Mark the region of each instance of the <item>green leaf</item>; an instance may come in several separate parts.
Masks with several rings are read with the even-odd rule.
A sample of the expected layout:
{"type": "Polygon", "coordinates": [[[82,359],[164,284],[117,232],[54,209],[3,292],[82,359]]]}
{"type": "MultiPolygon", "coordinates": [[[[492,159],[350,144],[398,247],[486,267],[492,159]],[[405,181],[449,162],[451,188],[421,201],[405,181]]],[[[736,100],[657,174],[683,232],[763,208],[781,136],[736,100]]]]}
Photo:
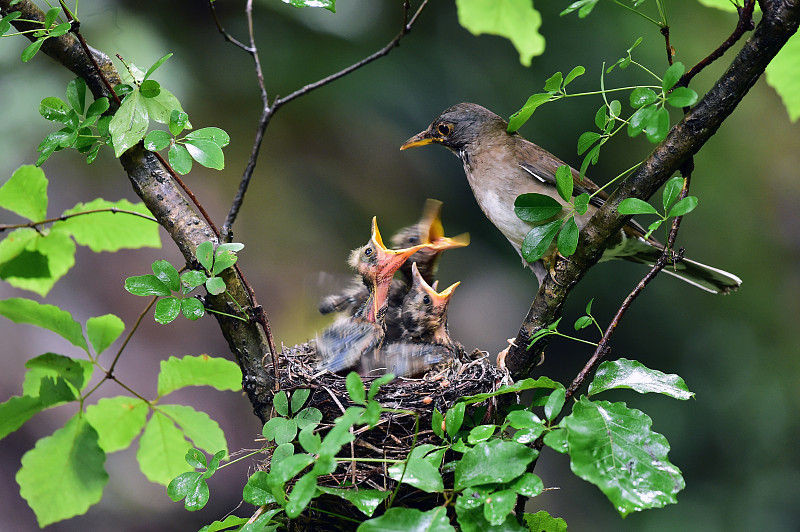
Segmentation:
{"type": "Polygon", "coordinates": [[[107,315],[89,318],[86,325],[87,335],[96,353],[100,354],[106,349],[121,335],[124,330],[125,326],[120,318],[112,314],[105,314],[107,315]]]}
{"type": "MultiPolygon", "coordinates": [[[[41,381],[45,378],[50,377],[55,379],[60,377],[73,386],[76,391],[82,391],[92,378],[94,366],[89,360],[76,359],[53,353],[45,353],[27,361],[24,366],[30,371],[26,372],[23,384],[23,394],[34,397],[40,395],[41,381]]],[[[70,400],[74,397],[70,394],[70,400]]]]}
{"type": "Polygon", "coordinates": [[[41,116],[48,120],[64,123],[67,123],[69,119],[71,110],[67,103],[56,97],[46,97],[41,102],[39,108],[39,112],[41,116]]]}
{"type": "Polygon", "coordinates": [[[560,254],[565,257],[571,256],[577,248],[579,231],[573,215],[568,219],[567,219],[558,235],[557,246],[560,254]]]}
{"type": "Polygon", "coordinates": [[[171,134],[176,136],[181,133],[188,123],[188,115],[184,112],[177,109],[173,109],[170,113],[168,124],[169,129],[171,134]]]}
{"type": "Polygon", "coordinates": [[[445,507],[438,506],[426,512],[411,508],[390,508],[381,516],[364,522],[358,527],[357,532],[396,532],[400,530],[407,532],[456,532],[455,528],[450,524],[445,507]]]}
{"type": "Polygon", "coordinates": [[[589,194],[584,192],[579,195],[575,197],[573,204],[577,213],[581,215],[585,214],[588,210],[588,206],[590,199],[589,194]]]}
{"type": "Polygon", "coordinates": [[[275,417],[267,421],[262,429],[262,433],[267,440],[274,440],[277,445],[287,444],[294,441],[298,430],[298,426],[295,420],[281,417],[275,417]]]}
{"type": "Polygon", "coordinates": [[[180,278],[182,286],[182,293],[186,294],[190,292],[195,288],[205,283],[209,279],[204,272],[197,270],[188,270],[181,274],[180,278]]]}
{"type": "Polygon", "coordinates": [[[544,487],[541,479],[536,475],[532,473],[524,473],[522,476],[518,477],[515,481],[510,484],[509,488],[518,494],[527,497],[533,497],[537,496],[542,492],[544,487]]]}
{"type": "Polygon", "coordinates": [[[767,66],[766,71],[766,81],[778,94],[781,98],[790,118],[793,122],[800,118],[800,73],[796,67],[800,56],[800,36],[794,33],[767,66]]]}
{"type": "Polygon", "coordinates": [[[493,440],[486,442],[481,442],[465,453],[457,465],[455,471],[455,490],[482,484],[509,482],[523,474],[529,463],[538,456],[538,452],[524,445],[509,441],[497,440],[493,440]]]}
{"type": "Polygon", "coordinates": [[[523,515],[525,524],[529,532],[567,532],[567,525],[563,518],[555,518],[545,511],[541,510],[532,515],[527,513],[523,515]]]}
{"type": "Polygon", "coordinates": [[[584,18],[589,15],[599,0],[577,0],[571,4],[565,9],[560,13],[560,17],[578,10],[578,14],[579,18],[584,18]]]}
{"type": "MultiPolygon", "coordinates": [[[[237,262],[237,256],[234,250],[229,247],[233,244],[220,244],[215,252],[215,258],[212,273],[213,275],[217,275],[237,262]]],[[[240,243],[239,245],[243,247],[240,243]]]]}
{"type": "Polygon", "coordinates": [[[454,437],[463,423],[466,406],[466,404],[462,402],[458,402],[447,411],[445,418],[445,428],[447,433],[450,437],[454,437]]]}
{"type": "Polygon", "coordinates": [[[159,59],[148,69],[143,79],[143,82],[147,80],[155,71],[157,69],[166,61],[174,54],[170,52],[159,59]]]}
{"type": "Polygon", "coordinates": [[[283,2],[291,5],[296,8],[313,7],[323,8],[335,13],[335,0],[283,0],[283,2]]]}
{"type": "Polygon", "coordinates": [[[284,390],[280,390],[274,395],[273,400],[273,405],[276,411],[279,416],[288,417],[289,415],[289,404],[287,395],[284,390]]]}
{"type": "Polygon", "coordinates": [[[167,360],[161,361],[157,388],[159,397],[163,397],[175,390],[189,386],[210,386],[221,391],[241,391],[242,375],[241,370],[237,364],[227,359],[205,355],[195,356],[188,355],[181,358],[172,356],[167,360]]]}
{"type": "Polygon", "coordinates": [[[469,433],[467,438],[467,442],[471,445],[473,445],[479,442],[486,441],[493,435],[497,427],[494,425],[479,425],[472,428],[469,433]]]}
{"type": "Polygon", "coordinates": [[[322,415],[321,411],[314,407],[301,409],[297,414],[294,419],[300,429],[306,428],[308,426],[314,426],[314,427],[320,423],[322,419],[322,415]]]}
{"type": "Polygon", "coordinates": [[[554,381],[547,377],[540,377],[535,379],[529,378],[518,381],[511,385],[503,385],[493,392],[488,392],[460,398],[460,400],[468,404],[485,401],[486,399],[507,393],[518,393],[526,390],[542,388],[553,389],[564,386],[559,383],[554,381]]]}
{"type": "Polygon", "coordinates": [[[298,437],[298,441],[304,450],[308,453],[316,454],[321,446],[321,438],[319,434],[314,432],[315,427],[310,425],[300,430],[298,437]]]}
{"type": "Polygon", "coordinates": [[[591,384],[588,392],[590,396],[607,390],[621,388],[632,389],[640,393],[648,393],[652,392],[659,393],[681,400],[686,400],[694,397],[694,393],[690,392],[683,379],[675,374],[666,374],[656,370],[649,369],[638,361],[621,358],[615,361],[605,361],[599,367],[591,384]]]}
{"type": "Polygon", "coordinates": [[[209,452],[216,452],[223,449],[227,456],[227,443],[223,432],[216,421],[212,419],[204,412],[198,411],[189,406],[172,404],[168,405],[161,404],[157,407],[163,413],[176,422],[186,435],[196,446],[209,452]]]}
{"type": "Polygon", "coordinates": [[[16,323],[28,323],[55,332],[74,345],[88,352],[88,346],[83,335],[81,325],[73,319],[70,313],[52,305],[39,303],[32,300],[21,298],[10,298],[5,300],[0,300],[0,314],[16,323]]]}
{"type": "Polygon", "coordinates": [[[296,414],[302,408],[309,396],[312,391],[308,388],[299,388],[292,392],[291,399],[291,410],[292,414],[296,414]]]}
{"type": "Polygon", "coordinates": [[[521,109],[515,113],[511,115],[507,129],[507,133],[514,133],[526,122],[527,122],[538,107],[550,101],[555,97],[548,93],[539,93],[530,96],[521,109]]]}
{"type": "Polygon", "coordinates": [[[434,407],[432,414],[432,429],[435,434],[440,438],[444,439],[445,435],[445,429],[444,416],[438,409],[434,407]]]}
{"type": "Polygon", "coordinates": [[[552,197],[543,194],[533,193],[526,193],[518,196],[515,200],[514,208],[516,216],[525,221],[535,223],[547,220],[557,215],[562,209],[562,204],[552,197]]]}
{"type": "Polygon", "coordinates": [[[573,412],[563,420],[568,432],[568,443],[572,469],[575,474],[599,487],[623,517],[634,511],[650,508],[657,508],[676,501],[675,494],[686,486],[680,470],[667,460],[669,445],[663,436],[650,430],[652,420],[641,411],[628,408],[624,403],[594,402],[582,397],[573,407],[573,412]]]}
{"type": "Polygon", "coordinates": [[[84,79],[80,77],[76,77],[68,82],[66,93],[67,99],[72,108],[75,109],[78,114],[82,115],[85,109],[86,83],[84,79]]]}
{"type": "Polygon", "coordinates": [[[160,280],[156,276],[149,274],[144,275],[128,277],[125,281],[124,289],[134,295],[141,296],[167,296],[171,294],[169,288],[160,280]]]}
{"type": "Polygon", "coordinates": [[[86,410],[86,417],[88,421],[97,432],[99,445],[107,453],[112,453],[129,447],[136,436],[141,432],[145,425],[146,418],[149,408],[146,402],[133,397],[120,396],[112,398],[101,398],[97,404],[88,406],[86,410]]]}
{"type": "Polygon", "coordinates": [[[560,91],[563,80],[562,72],[558,71],[546,80],[543,90],[550,92],[556,92],[560,91]]]}
{"type": "Polygon", "coordinates": [[[189,153],[185,147],[179,144],[173,144],[168,151],[169,164],[179,174],[184,175],[190,172],[192,167],[192,159],[189,153]]]}
{"type": "Polygon", "coordinates": [[[679,201],[672,207],[667,215],[669,217],[673,217],[682,216],[694,210],[697,206],[698,202],[698,198],[694,196],[687,196],[679,201]]]}
{"type": "Polygon", "coordinates": [[[49,9],[45,15],[44,24],[44,28],[49,29],[52,27],[58,16],[60,12],[60,7],[54,7],[49,9]]]}
{"type": "MultiPolygon", "coordinates": [[[[109,101],[107,97],[101,97],[94,101],[89,107],[86,112],[87,118],[94,116],[99,116],[103,114],[110,106],[109,101]]],[[[112,117],[108,117],[109,122],[112,117]]]]}
{"type": "Polygon", "coordinates": [[[455,509],[462,532],[528,532],[519,525],[513,515],[507,515],[499,525],[493,525],[485,518],[484,509],[487,502],[491,503],[494,493],[488,488],[467,488],[456,500],[455,509]]]}
{"type": "Polygon", "coordinates": [[[155,307],[154,317],[155,321],[161,324],[167,324],[173,322],[180,312],[181,304],[181,300],[173,296],[171,297],[166,297],[158,300],[155,307]]]}
{"type": "Polygon", "coordinates": [[[368,399],[371,400],[376,396],[381,386],[390,382],[395,379],[395,374],[389,373],[376,378],[371,384],[368,394],[368,399]]]}
{"type": "Polygon", "coordinates": [[[316,487],[320,492],[339,497],[346,500],[352,504],[366,516],[371,517],[379,505],[392,494],[388,491],[382,491],[371,489],[358,489],[360,490],[334,488],[322,486],[316,487]]]}
{"type": "Polygon", "coordinates": [[[21,58],[23,62],[27,62],[35,56],[35,55],[40,49],[44,41],[44,38],[38,38],[26,47],[21,54],[21,58]]]}
{"type": "Polygon", "coordinates": [[[214,250],[214,246],[212,242],[208,241],[202,243],[196,248],[195,255],[202,266],[209,272],[211,272],[213,264],[214,250]]]}
{"type": "Polygon", "coordinates": [[[521,251],[525,260],[532,263],[542,258],[547,252],[551,245],[553,240],[562,224],[562,220],[555,220],[550,222],[534,227],[526,236],[522,244],[521,251]]]}
{"type": "Polygon", "coordinates": [[[278,461],[273,460],[271,463],[270,477],[274,477],[273,482],[286,483],[314,462],[314,458],[307,454],[299,454],[290,456],[278,461]]]}
{"type": "Polygon", "coordinates": [[[519,53],[521,65],[530,66],[533,57],[544,52],[545,42],[544,38],[538,31],[541,24],[541,14],[534,9],[532,2],[525,0],[456,0],[459,23],[474,35],[479,35],[485,33],[508,38],[519,53]]]}
{"type": "Polygon", "coordinates": [[[141,83],[139,90],[143,98],[153,98],[159,95],[161,91],[161,86],[157,81],[153,80],[146,80],[141,83]]]}
{"type": "Polygon", "coordinates": [[[184,139],[193,141],[198,140],[204,140],[214,142],[220,149],[228,145],[230,141],[229,135],[222,129],[214,127],[207,127],[192,132],[186,135],[184,139]]]}
{"type": "MultiPolygon", "coordinates": [[[[166,125],[169,124],[171,114],[173,110],[177,110],[182,113],[183,109],[177,98],[169,91],[162,86],[158,95],[150,98],[143,98],[143,104],[146,108],[149,119],[166,125]]],[[[187,120],[186,127],[191,129],[191,125],[187,120]]]]}
{"type": "Polygon", "coordinates": [[[33,448],[22,457],[22,465],[15,478],[20,487],[20,494],[34,511],[40,527],[84,513],[94,504],[98,503],[108,479],[104,466],[105,454],[99,446],[96,432],[82,414],[78,413],[52,434],[39,440],[33,448]]]}
{"type": "Polygon", "coordinates": [[[652,205],[645,201],[637,198],[627,198],[620,203],[618,207],[619,212],[624,215],[649,214],[658,214],[657,210],[652,205]]]}
{"type": "Polygon", "coordinates": [[[669,112],[664,108],[662,107],[657,109],[653,115],[648,121],[645,128],[645,134],[649,141],[653,143],[657,143],[663,140],[669,132],[669,112]]]}
{"type": "Polygon", "coordinates": [[[654,103],[658,100],[658,96],[652,89],[644,87],[637,87],[630,93],[630,106],[637,109],[654,103]]]}
{"type": "Polygon", "coordinates": [[[210,495],[208,486],[201,472],[187,472],[178,476],[171,480],[167,487],[167,492],[170,498],[175,502],[185,498],[184,506],[186,510],[191,511],[201,510],[207,503],[210,495]]]}
{"type": "Polygon", "coordinates": [[[25,395],[23,396],[13,396],[4,402],[0,404],[0,439],[15,431],[35,415],[49,406],[41,401],[38,397],[25,395]]]}
{"type": "Polygon", "coordinates": [[[604,136],[600,133],[588,131],[581,134],[578,141],[577,153],[579,155],[583,154],[587,150],[598,140],[604,136]]]}
{"type": "Polygon", "coordinates": [[[662,203],[665,213],[669,207],[678,197],[683,187],[684,179],[679,176],[675,176],[666,183],[662,196],[662,203]]]}
{"type": "Polygon", "coordinates": [[[155,100],[143,98],[138,89],[128,94],[117,111],[112,118],[109,127],[109,132],[111,136],[115,152],[115,157],[120,157],[123,153],[143,139],[149,124],[149,117],[146,102],[155,100]]]}
{"type": "Polygon", "coordinates": [[[365,390],[363,382],[357,372],[350,372],[346,377],[346,388],[351,400],[357,404],[364,405],[366,404],[365,397],[365,390]]]}
{"type": "Polygon", "coordinates": [[[144,137],[144,145],[145,149],[155,152],[163,149],[169,146],[173,138],[166,132],[162,130],[152,130],[144,137]]]}
{"type": "Polygon", "coordinates": [[[564,454],[569,451],[567,440],[567,431],[562,429],[557,429],[549,432],[544,436],[543,441],[545,445],[558,452],[564,454]]]}
{"type": "Polygon", "coordinates": [[[685,66],[680,62],[676,62],[668,68],[663,77],[662,86],[663,91],[666,92],[673,88],[675,85],[683,75],[685,71],[685,66]]]}
{"type": "Polygon", "coordinates": [[[575,321],[574,328],[576,331],[581,330],[588,327],[592,325],[593,321],[590,316],[582,316],[575,321]]]}
{"type": "Polygon", "coordinates": [[[621,112],[621,104],[619,100],[612,100],[609,104],[609,111],[611,116],[614,117],[619,117],[621,112]]]}
{"type": "MultiPolygon", "coordinates": [[[[22,11],[12,11],[5,16],[0,19],[0,36],[3,36],[11,27],[11,22],[22,16],[22,11]]],[[[13,1],[12,3],[8,5],[13,5],[13,1]]]]}
{"type": "Polygon", "coordinates": [[[695,104],[699,98],[698,94],[693,90],[686,87],[675,87],[667,97],[668,103],[674,107],[680,108],[689,107],[695,104]]]}
{"type": "Polygon", "coordinates": [[[45,219],[48,203],[47,191],[48,181],[44,173],[40,168],[30,165],[23,165],[14,172],[9,180],[0,187],[0,206],[32,221],[40,221],[45,219]]]}
{"type": "Polygon", "coordinates": [[[257,506],[261,506],[277,502],[276,501],[267,482],[268,473],[264,471],[256,471],[249,478],[243,490],[243,498],[245,502],[257,506]]]}
{"type": "Polygon", "coordinates": [[[139,216],[113,210],[133,211],[148,216],[152,216],[143,203],[132,203],[125,199],[113,202],[99,198],[87,203],[79,203],[74,207],[64,212],[63,215],[72,215],[77,213],[98,210],[104,211],[72,217],[54,224],[54,228],[68,231],[79,244],[87,246],[95,252],[106,251],[112,252],[121,249],[136,249],[144,247],[160,248],[159,225],[155,222],[139,216]]]}
{"type": "Polygon", "coordinates": [[[517,501],[517,494],[511,490],[501,490],[493,493],[484,504],[484,516],[490,524],[496,526],[500,525],[505,521],[507,516],[512,512],[517,501]]]}
{"type": "Polygon", "coordinates": [[[506,416],[506,420],[512,428],[518,429],[538,427],[542,427],[542,421],[534,413],[529,410],[516,410],[511,412],[506,416]]]}
{"type": "Polygon", "coordinates": [[[206,167],[220,170],[224,169],[224,155],[220,147],[214,142],[206,140],[191,140],[186,138],[185,143],[185,147],[192,158],[200,164],[206,167]]]}
{"type": "Polygon", "coordinates": [[[181,299],[181,312],[185,318],[194,321],[198,320],[205,315],[205,309],[201,301],[193,297],[181,299]]]}
{"type": "Polygon", "coordinates": [[[158,260],[152,263],[151,267],[154,274],[163,284],[172,291],[178,291],[180,287],[180,281],[178,272],[167,260],[158,260]]]}
{"type": "Polygon", "coordinates": [[[575,79],[585,73],[585,68],[579,65],[573,68],[564,79],[563,85],[565,87],[569,84],[575,79]]]}
{"type": "Polygon", "coordinates": [[[226,287],[225,283],[222,278],[218,277],[209,277],[206,282],[206,288],[209,293],[213,295],[218,295],[226,291],[226,287]]]}
{"type": "Polygon", "coordinates": [[[137,460],[143,474],[151,481],[167,486],[173,478],[191,469],[184,459],[186,452],[191,446],[184,436],[183,432],[175,426],[174,422],[162,413],[154,411],[139,440],[139,448],[137,452],[137,460]]]}
{"type": "Polygon", "coordinates": [[[317,492],[317,484],[316,482],[317,476],[312,472],[307,473],[296,482],[288,497],[288,501],[285,508],[285,512],[288,518],[292,519],[297,518],[308,505],[317,492]]]}
{"type": "Polygon", "coordinates": [[[574,185],[572,171],[568,165],[560,165],[556,171],[556,184],[557,190],[562,199],[567,202],[571,200],[574,185]]]}
{"type": "Polygon", "coordinates": [[[547,400],[544,407],[544,412],[547,419],[551,421],[559,414],[563,407],[565,400],[565,388],[556,388],[550,395],[547,400]]]}

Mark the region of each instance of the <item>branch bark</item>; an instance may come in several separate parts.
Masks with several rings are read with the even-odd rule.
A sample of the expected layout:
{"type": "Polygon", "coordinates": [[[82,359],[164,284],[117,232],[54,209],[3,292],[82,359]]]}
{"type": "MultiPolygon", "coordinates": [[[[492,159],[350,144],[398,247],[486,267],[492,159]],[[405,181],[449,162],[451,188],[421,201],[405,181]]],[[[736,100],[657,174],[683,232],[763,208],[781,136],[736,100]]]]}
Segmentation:
{"type": "Polygon", "coordinates": [[[561,315],[566,298],[588,269],[598,261],[611,237],[619,231],[629,218],[620,214],[617,209],[621,201],[630,197],[646,199],[653,195],[687,159],[697,153],[732,112],[765,70],[766,66],[796,31],[800,22],[800,0],[761,0],[762,17],[753,34],[745,43],[726,71],[697,105],[689,111],[647,158],[618,188],[592,218],[580,233],[578,250],[569,259],[559,258],[555,266],[553,275],[545,277],[506,359],[506,364],[514,379],[524,378],[530,374],[546,344],[545,339],[527,349],[531,336],[561,315]]]}

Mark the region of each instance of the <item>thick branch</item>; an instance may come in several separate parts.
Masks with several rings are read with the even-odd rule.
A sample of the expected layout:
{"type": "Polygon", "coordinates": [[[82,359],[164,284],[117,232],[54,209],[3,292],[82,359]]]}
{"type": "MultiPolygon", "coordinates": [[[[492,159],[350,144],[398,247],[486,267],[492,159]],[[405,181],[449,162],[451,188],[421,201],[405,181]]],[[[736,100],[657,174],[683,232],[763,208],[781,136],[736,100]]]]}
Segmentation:
{"type": "MultiPolygon", "coordinates": [[[[197,246],[205,241],[217,241],[214,232],[194,211],[181,194],[179,189],[166,170],[153,153],[146,151],[140,143],[120,156],[120,160],[130,179],[134,190],[178,247],[189,265],[200,267],[194,260],[194,252],[197,246]]],[[[273,380],[262,364],[262,356],[268,351],[264,331],[253,322],[247,323],[215,314],[221,330],[245,377],[251,385],[245,387],[258,416],[265,422],[268,417],[268,406],[273,380]]],[[[108,96],[106,87],[76,38],[71,33],[61,37],[49,39],[43,43],[42,51],[73,72],[85,79],[95,97],[108,96]]],[[[4,15],[12,11],[23,11],[23,18],[43,20],[45,15],[31,2],[24,0],[10,7],[10,0],[0,0],[0,12],[4,15]]],[[[222,274],[229,292],[243,306],[249,306],[247,295],[240,279],[230,269],[222,274]]],[[[206,297],[206,305],[212,309],[233,314],[240,312],[224,295],[206,297]]],[[[95,56],[105,75],[113,83],[118,83],[119,75],[106,55],[95,52],[95,56]]]]}
{"type": "Polygon", "coordinates": [[[521,378],[530,374],[545,344],[541,341],[526,351],[530,337],[539,329],[554,321],[562,312],[565,299],[587,270],[598,261],[611,237],[617,234],[629,218],[616,211],[620,201],[631,197],[646,199],[653,195],[689,157],[697,153],[731,113],[762,74],[770,61],[797,30],[800,19],[800,0],[761,1],[763,17],[752,35],[745,43],[727,70],[700,102],[677,124],[637,170],[624,181],[581,231],[578,249],[569,259],[560,258],[555,265],[553,276],[545,277],[506,359],[506,364],[514,378],[521,378]]]}

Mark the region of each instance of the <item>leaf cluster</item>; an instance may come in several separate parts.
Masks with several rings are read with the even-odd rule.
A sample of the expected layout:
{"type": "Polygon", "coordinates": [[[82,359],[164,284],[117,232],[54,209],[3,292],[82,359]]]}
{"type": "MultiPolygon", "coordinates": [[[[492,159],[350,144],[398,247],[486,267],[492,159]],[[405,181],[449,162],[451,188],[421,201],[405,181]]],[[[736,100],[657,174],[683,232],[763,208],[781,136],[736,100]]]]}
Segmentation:
{"type": "MultiPolygon", "coordinates": [[[[156,322],[163,324],[171,323],[181,313],[189,320],[196,321],[205,314],[204,304],[197,298],[186,296],[196,288],[204,284],[209,294],[218,295],[227,291],[224,280],[218,276],[221,272],[235,264],[238,258],[236,253],[245,247],[240,243],[226,243],[218,245],[215,251],[213,242],[208,241],[199,245],[195,252],[196,258],[206,271],[190,269],[181,273],[165,259],[153,262],[151,266],[153,274],[128,277],[125,281],[125,290],[137,296],[164,296],[157,300],[154,317],[156,322]]],[[[244,321],[245,317],[233,316],[244,321]]]]}

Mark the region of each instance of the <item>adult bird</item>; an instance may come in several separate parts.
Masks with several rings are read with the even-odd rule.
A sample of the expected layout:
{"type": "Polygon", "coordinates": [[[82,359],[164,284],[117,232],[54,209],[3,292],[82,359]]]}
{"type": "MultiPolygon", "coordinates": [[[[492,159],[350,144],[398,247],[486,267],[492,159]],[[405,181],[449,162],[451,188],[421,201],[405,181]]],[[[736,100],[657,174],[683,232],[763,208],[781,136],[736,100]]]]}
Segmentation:
{"type": "MultiPolygon", "coordinates": [[[[465,173],[479,206],[490,221],[499,229],[521,256],[521,246],[527,234],[536,224],[524,221],[517,217],[514,210],[515,199],[521,194],[530,193],[545,194],[566,205],[557,193],[555,176],[557,168],[566,164],[550,153],[516,133],[507,133],[508,123],[493,112],[473,103],[461,103],[446,109],[423,131],[409,139],[401,146],[401,150],[434,143],[446,147],[462,160],[465,173]]],[[[645,231],[637,222],[629,221],[607,248],[600,260],[617,258],[653,265],[665,247],[655,239],[645,237],[645,231]]],[[[663,271],[709,292],[726,293],[737,289],[742,281],[733,274],[687,259],[683,259],[663,271]]],[[[578,171],[572,169],[575,196],[585,192],[593,195],[587,213],[574,216],[581,229],[609,196],[585,176],[581,181],[578,171]]],[[[534,271],[540,283],[548,273],[541,260],[531,264],[523,259],[523,263],[534,271]]]]}
{"type": "Polygon", "coordinates": [[[454,361],[465,356],[463,347],[450,338],[447,323],[447,308],[454,290],[460,283],[455,283],[441,292],[428,284],[422,276],[416,263],[412,263],[412,285],[402,304],[402,322],[403,332],[399,341],[384,344],[380,349],[375,350],[361,360],[361,368],[367,373],[377,370],[388,371],[400,376],[413,377],[422,375],[438,364],[454,361]]]}
{"type": "MultiPolygon", "coordinates": [[[[429,198],[425,203],[422,216],[417,223],[399,230],[391,239],[392,249],[404,249],[420,244],[431,244],[422,248],[406,261],[399,269],[401,278],[393,280],[390,287],[389,298],[388,325],[387,330],[390,340],[399,337],[399,332],[396,326],[399,319],[400,306],[412,283],[411,264],[416,262],[426,280],[432,284],[438,265],[438,260],[442,251],[463,247],[469,244],[469,234],[465,233],[452,237],[445,237],[441,217],[442,202],[429,198]]],[[[342,312],[352,315],[362,306],[368,295],[368,289],[358,278],[355,283],[340,293],[327,296],[320,302],[319,309],[320,313],[342,312]]]]}
{"type": "Polygon", "coordinates": [[[366,245],[353,251],[348,262],[358,272],[367,288],[368,296],[353,316],[342,316],[317,337],[316,345],[320,369],[335,372],[357,367],[361,357],[380,347],[385,338],[384,319],[388,306],[388,298],[389,288],[394,274],[406,260],[416,252],[429,244],[422,244],[399,250],[388,250],[383,243],[375,217],[373,217],[371,238],[366,245]]]}

